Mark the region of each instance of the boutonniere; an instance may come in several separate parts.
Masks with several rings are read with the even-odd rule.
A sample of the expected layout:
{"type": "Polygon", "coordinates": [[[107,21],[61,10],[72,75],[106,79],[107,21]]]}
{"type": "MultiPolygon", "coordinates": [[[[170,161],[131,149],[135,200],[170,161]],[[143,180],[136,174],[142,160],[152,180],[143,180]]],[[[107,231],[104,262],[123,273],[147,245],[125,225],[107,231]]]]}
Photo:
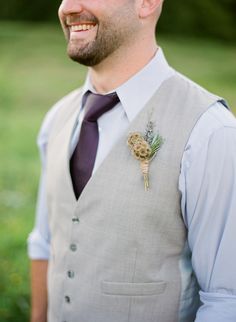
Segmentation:
{"type": "Polygon", "coordinates": [[[157,154],[163,143],[164,139],[158,133],[154,134],[153,126],[154,127],[153,122],[149,121],[146,127],[145,135],[139,132],[133,132],[129,134],[128,138],[127,143],[132,153],[135,158],[140,161],[140,165],[144,180],[144,187],[146,192],[149,188],[149,164],[157,154]]]}

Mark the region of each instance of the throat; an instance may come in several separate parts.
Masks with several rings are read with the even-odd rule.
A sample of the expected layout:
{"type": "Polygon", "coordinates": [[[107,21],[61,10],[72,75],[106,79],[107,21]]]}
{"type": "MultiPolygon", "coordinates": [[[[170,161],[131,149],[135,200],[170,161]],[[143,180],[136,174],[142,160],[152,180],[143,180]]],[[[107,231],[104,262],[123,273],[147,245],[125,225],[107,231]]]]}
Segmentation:
{"type": "Polygon", "coordinates": [[[117,53],[114,53],[114,55],[108,57],[99,64],[95,66],[89,68],[90,78],[93,85],[97,92],[102,94],[110,92],[116,89],[130,79],[149,63],[154,56],[158,49],[156,45],[151,52],[145,57],[141,57],[141,59],[136,59],[136,52],[133,56],[132,52],[130,55],[121,56],[117,53]],[[120,56],[123,59],[119,59],[120,56]]]}

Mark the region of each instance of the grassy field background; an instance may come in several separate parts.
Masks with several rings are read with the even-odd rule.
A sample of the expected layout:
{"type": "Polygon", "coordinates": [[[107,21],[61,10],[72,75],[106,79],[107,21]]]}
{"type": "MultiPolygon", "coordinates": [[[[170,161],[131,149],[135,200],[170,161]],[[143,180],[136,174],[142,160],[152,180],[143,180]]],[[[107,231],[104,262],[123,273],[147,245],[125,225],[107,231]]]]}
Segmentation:
{"type": "MultiPolygon", "coordinates": [[[[29,312],[29,265],[26,253],[26,239],[33,225],[37,185],[40,169],[38,154],[35,142],[38,130],[44,115],[51,105],[69,91],[81,85],[86,73],[86,69],[79,66],[67,59],[65,42],[59,26],[47,25],[18,24],[11,22],[7,23],[0,23],[0,154],[1,158],[0,177],[0,277],[0,322],[24,322],[28,320],[29,312]]],[[[208,89],[226,98],[236,114],[236,46],[230,46],[216,41],[198,40],[182,38],[161,38],[157,40],[163,48],[171,65],[208,89]]]]}

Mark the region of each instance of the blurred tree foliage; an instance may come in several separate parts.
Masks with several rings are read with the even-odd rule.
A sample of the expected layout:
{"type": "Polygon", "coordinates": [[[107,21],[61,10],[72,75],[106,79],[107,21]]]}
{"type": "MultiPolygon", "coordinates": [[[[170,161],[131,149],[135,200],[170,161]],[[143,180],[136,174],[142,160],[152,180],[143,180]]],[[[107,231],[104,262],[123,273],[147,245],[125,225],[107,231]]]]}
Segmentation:
{"type": "Polygon", "coordinates": [[[181,0],[165,0],[163,14],[161,18],[159,27],[162,32],[179,34],[184,35],[191,35],[205,37],[211,37],[218,38],[230,41],[236,41],[236,30],[235,26],[236,16],[236,0],[181,0]]]}
{"type": "Polygon", "coordinates": [[[12,0],[8,1],[2,1],[1,6],[0,15],[0,19],[15,20],[21,21],[21,20],[30,22],[37,21],[37,22],[42,21],[48,21],[57,19],[57,9],[62,1],[58,0],[33,0],[35,1],[29,0],[12,0]]]}
{"type": "MultiPolygon", "coordinates": [[[[213,37],[231,41],[236,41],[236,30],[235,26],[236,16],[236,0],[165,0],[163,14],[157,28],[163,33],[167,33],[207,37],[213,37]]],[[[55,21],[57,18],[57,9],[62,1],[58,0],[19,0],[12,0],[10,1],[5,1],[1,4],[0,19],[35,21],[55,21]]]]}

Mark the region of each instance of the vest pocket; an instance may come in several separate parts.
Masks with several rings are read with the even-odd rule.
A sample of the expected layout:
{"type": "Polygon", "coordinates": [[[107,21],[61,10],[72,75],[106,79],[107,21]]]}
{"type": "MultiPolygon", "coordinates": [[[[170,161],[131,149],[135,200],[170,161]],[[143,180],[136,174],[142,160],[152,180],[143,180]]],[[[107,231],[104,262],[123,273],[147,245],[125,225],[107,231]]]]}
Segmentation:
{"type": "Polygon", "coordinates": [[[102,293],[109,295],[138,296],[147,296],[160,294],[164,292],[167,283],[163,281],[157,282],[138,283],[134,283],[114,282],[102,281],[101,286],[102,293]]]}

